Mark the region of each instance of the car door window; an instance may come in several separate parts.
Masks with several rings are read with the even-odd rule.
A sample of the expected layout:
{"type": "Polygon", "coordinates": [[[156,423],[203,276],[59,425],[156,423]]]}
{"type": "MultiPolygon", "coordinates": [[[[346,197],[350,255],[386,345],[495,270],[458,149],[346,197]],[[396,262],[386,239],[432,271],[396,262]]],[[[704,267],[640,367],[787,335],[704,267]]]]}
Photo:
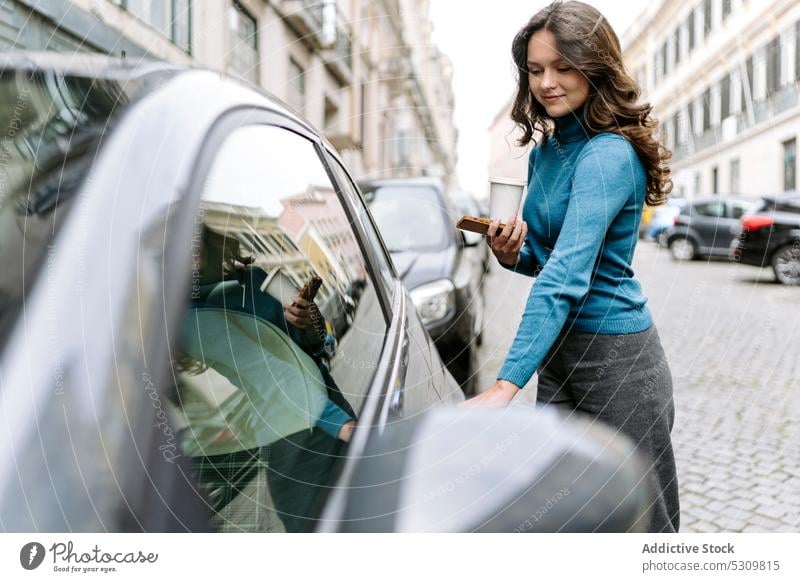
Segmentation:
{"type": "Polygon", "coordinates": [[[749,212],[751,212],[753,208],[753,204],[749,204],[737,202],[733,202],[731,206],[732,211],[731,214],[732,218],[737,220],[749,212]]]}
{"type": "Polygon", "coordinates": [[[207,499],[210,524],[215,531],[310,531],[334,480],[339,460],[344,454],[343,428],[358,418],[381,354],[388,325],[352,225],[313,143],[286,129],[265,124],[238,128],[224,140],[207,175],[192,240],[191,282],[174,357],[176,384],[170,399],[182,453],[190,459],[197,486],[207,499]],[[286,309],[313,274],[323,279],[312,308],[299,315],[286,309]]]}
{"type": "Polygon", "coordinates": [[[721,218],[725,216],[725,204],[721,201],[714,201],[712,202],[695,204],[694,209],[696,213],[702,216],[713,218],[721,218]]]}

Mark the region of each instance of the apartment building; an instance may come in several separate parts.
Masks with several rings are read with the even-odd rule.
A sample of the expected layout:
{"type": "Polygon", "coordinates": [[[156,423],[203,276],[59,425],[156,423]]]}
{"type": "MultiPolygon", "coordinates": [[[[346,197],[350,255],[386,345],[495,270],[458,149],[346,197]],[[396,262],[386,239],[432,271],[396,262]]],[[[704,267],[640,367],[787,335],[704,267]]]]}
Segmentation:
{"type": "MultiPolygon", "coordinates": [[[[661,121],[664,141],[672,151],[673,196],[691,197],[704,194],[737,194],[754,197],[798,188],[797,148],[800,124],[800,4],[796,0],[661,0],[650,3],[621,38],[626,65],[642,89],[642,98],[654,105],[654,115],[661,121]]],[[[524,153],[513,147],[518,135],[508,117],[511,105],[510,100],[495,119],[489,131],[491,140],[490,176],[525,177],[524,153]]]]}
{"type": "Polygon", "coordinates": [[[429,0],[6,0],[0,3],[0,51],[13,49],[102,52],[135,60],[154,58],[185,65],[199,65],[235,75],[274,94],[323,131],[358,178],[402,177],[420,175],[454,177],[457,133],[453,120],[452,64],[430,41],[429,0]]]}
{"type": "Polygon", "coordinates": [[[673,152],[674,195],[690,197],[709,193],[753,196],[797,189],[797,140],[800,133],[800,101],[797,96],[800,79],[800,4],[794,0],[664,0],[652,3],[622,38],[626,61],[643,90],[643,98],[650,102],[662,124],[666,142],[673,152]]]}

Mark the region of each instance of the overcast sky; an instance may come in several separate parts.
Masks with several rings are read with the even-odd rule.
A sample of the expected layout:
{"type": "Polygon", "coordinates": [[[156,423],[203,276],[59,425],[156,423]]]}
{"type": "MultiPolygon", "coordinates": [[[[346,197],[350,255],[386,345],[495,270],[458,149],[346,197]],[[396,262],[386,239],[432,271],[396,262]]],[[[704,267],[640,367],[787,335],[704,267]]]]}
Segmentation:
{"type": "MultiPolygon", "coordinates": [[[[487,1],[431,0],[430,16],[434,26],[433,41],[452,61],[454,66],[455,122],[459,130],[458,154],[459,158],[457,171],[461,187],[481,197],[486,193],[487,169],[489,154],[488,126],[513,93],[515,85],[510,49],[513,37],[535,12],[549,3],[545,0],[491,0],[487,1]]],[[[626,29],[646,6],[648,0],[584,0],[600,10],[608,19],[620,38],[626,29]]]]}

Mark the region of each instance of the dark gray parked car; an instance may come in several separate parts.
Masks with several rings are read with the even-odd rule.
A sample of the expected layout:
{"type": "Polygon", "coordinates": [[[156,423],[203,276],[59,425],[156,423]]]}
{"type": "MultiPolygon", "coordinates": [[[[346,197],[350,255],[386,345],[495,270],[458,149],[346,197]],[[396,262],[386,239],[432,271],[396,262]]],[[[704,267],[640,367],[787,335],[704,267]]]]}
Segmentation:
{"type": "Polygon", "coordinates": [[[730,245],[741,217],[754,208],[757,201],[717,195],[697,198],[682,207],[675,220],[674,226],[666,231],[666,243],[674,259],[679,260],[691,260],[707,256],[728,257],[730,245]]]}
{"type": "Polygon", "coordinates": [[[800,285],[800,195],[796,192],[786,192],[776,195],[764,196],[753,212],[742,217],[736,236],[731,243],[731,258],[739,263],[761,267],[771,267],[778,282],[788,285],[800,285]]]}
{"type": "Polygon", "coordinates": [[[181,70],[155,63],[134,68],[96,56],[4,55],[0,61],[0,194],[0,411],[4,436],[0,441],[0,530],[22,532],[165,531],[445,531],[637,530],[646,518],[649,492],[641,487],[642,467],[627,441],[600,429],[564,421],[552,413],[518,409],[463,412],[449,406],[464,399],[459,387],[446,371],[392,265],[361,196],[333,149],[308,125],[275,100],[212,72],[181,70]],[[313,273],[324,279],[313,308],[303,314],[288,305],[313,273]],[[529,518],[566,486],[571,494],[541,521],[529,518]]]}
{"type": "Polygon", "coordinates": [[[360,186],[397,269],[444,361],[467,395],[473,394],[477,387],[477,347],[481,340],[484,316],[483,280],[485,271],[483,252],[487,249],[482,237],[467,239],[464,233],[455,228],[455,213],[440,181],[432,178],[411,178],[362,182],[360,186]]]}

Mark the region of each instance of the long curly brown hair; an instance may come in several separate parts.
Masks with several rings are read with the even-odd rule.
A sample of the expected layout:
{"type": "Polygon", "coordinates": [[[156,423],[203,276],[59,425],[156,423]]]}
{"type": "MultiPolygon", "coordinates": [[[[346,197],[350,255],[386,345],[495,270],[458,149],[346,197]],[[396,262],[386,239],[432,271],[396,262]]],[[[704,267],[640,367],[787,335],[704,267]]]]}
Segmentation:
{"type": "Polygon", "coordinates": [[[647,175],[647,203],[652,206],[663,204],[672,190],[672,182],[668,163],[672,154],[657,137],[658,121],[651,115],[653,107],[646,103],[638,103],[641,91],[637,83],[626,71],[618,37],[608,22],[598,10],[582,2],[572,0],[567,2],[557,1],[536,13],[517,34],[512,45],[512,53],[518,74],[518,89],[510,117],[524,132],[518,144],[524,146],[534,140],[534,134],[538,132],[546,137],[552,134],[554,126],[544,107],[535,99],[529,86],[527,62],[528,41],[539,30],[548,30],[556,38],[557,50],[570,65],[586,77],[589,83],[589,95],[584,105],[585,126],[590,136],[607,131],[624,137],[631,143],[644,167],[647,175]]]}

